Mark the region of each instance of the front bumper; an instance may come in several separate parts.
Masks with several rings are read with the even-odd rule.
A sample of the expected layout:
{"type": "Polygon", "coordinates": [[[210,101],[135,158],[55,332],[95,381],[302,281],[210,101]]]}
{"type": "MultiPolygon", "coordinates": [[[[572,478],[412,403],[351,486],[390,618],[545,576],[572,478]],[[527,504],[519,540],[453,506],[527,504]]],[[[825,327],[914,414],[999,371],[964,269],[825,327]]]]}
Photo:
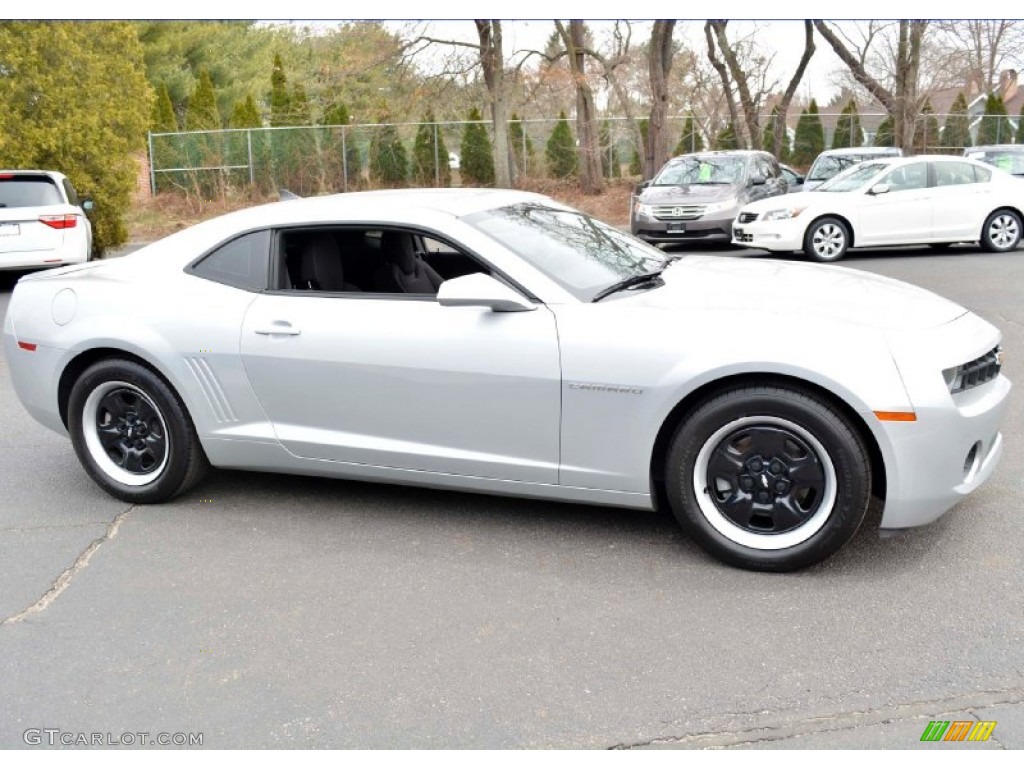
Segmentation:
{"type": "Polygon", "coordinates": [[[732,237],[731,242],[735,245],[772,251],[789,252],[801,250],[807,223],[799,217],[790,219],[776,220],[767,222],[759,220],[741,224],[738,219],[732,223],[731,233],[732,237]]]}
{"type": "Polygon", "coordinates": [[[689,220],[669,221],[661,220],[651,217],[639,217],[634,214],[631,223],[631,232],[641,239],[653,243],[672,243],[705,242],[728,243],[732,237],[731,228],[735,210],[723,216],[712,216],[689,220]]]}

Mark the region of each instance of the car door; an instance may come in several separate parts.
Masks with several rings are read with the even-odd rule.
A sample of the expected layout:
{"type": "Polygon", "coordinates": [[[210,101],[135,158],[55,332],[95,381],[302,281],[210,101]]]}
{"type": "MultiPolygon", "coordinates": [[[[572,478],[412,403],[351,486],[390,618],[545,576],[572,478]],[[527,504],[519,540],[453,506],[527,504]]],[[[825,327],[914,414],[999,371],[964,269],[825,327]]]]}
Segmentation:
{"type": "Polygon", "coordinates": [[[553,314],[542,304],[534,311],[501,313],[478,307],[441,307],[432,295],[280,290],[260,295],[251,305],[243,321],[241,347],[246,373],[280,440],[289,452],[305,458],[515,481],[558,483],[560,382],[559,350],[553,314]]]}
{"type": "Polygon", "coordinates": [[[990,182],[991,172],[968,162],[956,160],[931,161],[934,184],[932,191],[933,205],[933,235],[938,241],[953,242],[960,240],[974,241],[978,239],[987,215],[998,206],[993,199],[994,191],[990,182]]]}
{"type": "Polygon", "coordinates": [[[888,185],[888,191],[882,194],[865,192],[858,208],[857,245],[894,245],[926,241],[932,237],[932,201],[928,183],[928,163],[923,161],[897,166],[879,179],[872,188],[876,188],[880,184],[888,185]]]}

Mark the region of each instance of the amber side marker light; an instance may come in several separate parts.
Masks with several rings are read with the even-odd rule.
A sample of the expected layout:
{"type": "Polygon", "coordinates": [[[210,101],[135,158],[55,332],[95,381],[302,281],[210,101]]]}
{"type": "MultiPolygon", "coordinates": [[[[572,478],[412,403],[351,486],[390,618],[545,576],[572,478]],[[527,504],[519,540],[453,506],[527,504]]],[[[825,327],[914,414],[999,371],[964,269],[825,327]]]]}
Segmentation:
{"type": "Polygon", "coordinates": [[[22,341],[18,341],[19,348],[27,351],[34,352],[37,348],[37,344],[22,341]]]}
{"type": "Polygon", "coordinates": [[[916,422],[916,413],[912,412],[896,411],[874,411],[874,415],[881,421],[912,422],[916,422]]]}

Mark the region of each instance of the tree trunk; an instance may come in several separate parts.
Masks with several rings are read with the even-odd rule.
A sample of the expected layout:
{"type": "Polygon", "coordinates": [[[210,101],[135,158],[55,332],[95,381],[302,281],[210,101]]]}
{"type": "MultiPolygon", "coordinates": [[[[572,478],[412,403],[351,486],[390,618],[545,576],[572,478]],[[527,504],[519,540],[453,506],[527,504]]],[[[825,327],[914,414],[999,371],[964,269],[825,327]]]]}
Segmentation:
{"type": "Polygon", "coordinates": [[[668,78],[672,65],[674,20],[658,20],[653,23],[649,50],[648,67],[651,90],[651,108],[648,126],[648,137],[644,175],[649,180],[668,159],[668,146],[666,126],[668,107],[668,78]]]}
{"type": "Polygon", "coordinates": [[[777,158],[781,156],[782,141],[786,136],[786,119],[789,107],[810,60],[815,51],[812,21],[805,19],[805,45],[803,53],[797,68],[787,87],[779,104],[779,111],[776,116],[773,131],[773,146],[769,149],[777,158]]]}
{"type": "Polygon", "coordinates": [[[585,28],[583,20],[570,20],[568,33],[561,21],[556,20],[555,24],[566,48],[575,87],[578,148],[581,191],[585,194],[600,194],[604,187],[594,100],[592,91],[586,79],[585,58],[585,28]]]}
{"type": "Polygon", "coordinates": [[[479,49],[480,60],[489,97],[493,127],[493,143],[492,148],[495,170],[495,180],[498,187],[509,188],[513,186],[512,170],[514,166],[510,158],[510,148],[508,138],[508,126],[501,22],[497,20],[481,20],[475,20],[480,42],[479,49]]]}
{"type": "MultiPolygon", "coordinates": [[[[742,68],[734,51],[727,40],[726,31],[727,20],[710,20],[706,23],[710,24],[724,58],[730,74],[739,94],[742,109],[749,139],[748,148],[756,148],[760,141],[761,133],[759,121],[758,108],[751,95],[746,75],[742,68]]],[[[736,125],[737,131],[740,126],[736,125]]]]}
{"type": "Polygon", "coordinates": [[[708,59],[719,75],[726,101],[731,123],[737,133],[737,140],[742,144],[742,132],[737,109],[730,79],[725,65],[717,56],[715,52],[715,42],[712,33],[712,22],[707,21],[704,28],[708,49],[708,59]]]}

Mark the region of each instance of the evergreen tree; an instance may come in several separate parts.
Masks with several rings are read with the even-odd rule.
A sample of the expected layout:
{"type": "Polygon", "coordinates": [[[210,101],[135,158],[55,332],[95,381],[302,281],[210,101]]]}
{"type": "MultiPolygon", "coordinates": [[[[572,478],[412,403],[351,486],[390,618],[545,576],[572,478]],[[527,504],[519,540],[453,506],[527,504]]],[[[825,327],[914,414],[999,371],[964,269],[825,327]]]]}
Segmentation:
{"type": "Polygon", "coordinates": [[[549,172],[553,177],[563,179],[575,176],[578,171],[578,158],[574,139],[565,112],[561,111],[556,125],[547,142],[545,155],[549,172]]]}
{"type": "Polygon", "coordinates": [[[468,120],[464,125],[461,143],[460,173],[463,184],[481,186],[493,185],[495,181],[495,173],[491,143],[478,108],[473,107],[469,113],[468,120]]]}
{"type": "Polygon", "coordinates": [[[1015,143],[1020,144],[1024,144],[1024,105],[1022,105],[1018,118],[1017,125],[1017,129],[1015,137],[1015,143]]]}
{"type": "Polygon", "coordinates": [[[942,130],[941,139],[942,148],[959,150],[971,146],[971,139],[967,104],[964,93],[960,91],[955,100],[942,130]]]}
{"type": "Polygon", "coordinates": [[[350,121],[350,116],[347,107],[344,103],[337,103],[330,106],[324,113],[322,120],[322,125],[347,125],[350,121]]]}
{"type": "Polygon", "coordinates": [[[290,115],[291,111],[290,99],[287,87],[287,80],[280,54],[275,54],[271,77],[270,124],[273,127],[291,125],[290,115]]]}
{"type": "Polygon", "coordinates": [[[977,145],[1008,143],[1013,139],[1013,133],[1004,102],[1000,96],[990,93],[987,98],[985,109],[977,135],[977,145]]]}
{"type": "MultiPolygon", "coordinates": [[[[343,188],[352,189],[358,186],[362,168],[362,160],[354,131],[347,129],[338,128],[331,131],[331,139],[337,147],[336,151],[340,155],[344,145],[344,157],[343,170],[346,182],[343,188]]],[[[347,126],[352,122],[347,106],[343,103],[339,102],[330,106],[323,114],[322,124],[326,126],[347,126]]]]}
{"type": "Polygon", "coordinates": [[[918,154],[929,152],[929,148],[935,148],[940,142],[940,130],[938,121],[934,114],[934,110],[929,100],[926,99],[920,114],[916,120],[913,141],[914,152],[918,154]]]}
{"type": "Polygon", "coordinates": [[[713,149],[718,150],[733,150],[739,148],[738,137],[733,123],[729,122],[714,138],[713,149]]]}
{"type": "Polygon", "coordinates": [[[172,103],[166,83],[161,83],[154,102],[151,123],[151,132],[156,133],[170,133],[179,131],[172,103]]]}
{"type": "Polygon", "coordinates": [[[408,174],[408,160],[406,152],[394,125],[388,124],[390,118],[383,114],[379,119],[370,144],[370,161],[369,166],[371,177],[374,181],[382,186],[391,187],[404,185],[408,174]]]}
{"type": "MultiPolygon", "coordinates": [[[[770,152],[774,152],[775,122],[780,110],[777,104],[773,110],[763,129],[761,145],[763,150],[770,152]]],[[[778,159],[782,162],[789,160],[790,152],[789,139],[788,134],[784,126],[778,159]]]]}
{"type": "Polygon", "coordinates": [[[448,152],[443,135],[432,111],[428,111],[418,129],[413,148],[413,178],[416,184],[427,187],[450,186],[451,176],[448,160],[448,152]]]}
{"type": "Polygon", "coordinates": [[[703,151],[704,147],[703,139],[696,125],[692,112],[686,119],[682,133],[674,151],[674,155],[679,155],[703,151]]]}
{"type": "Polygon", "coordinates": [[[290,99],[290,125],[299,126],[307,126],[312,124],[312,120],[310,106],[305,89],[301,83],[293,83],[292,92],[290,99]]]}
{"type": "Polygon", "coordinates": [[[621,178],[621,166],[619,159],[616,145],[612,138],[610,123],[608,120],[603,120],[600,125],[599,132],[599,139],[602,168],[602,174],[606,179],[621,178]]]}
{"type": "Polygon", "coordinates": [[[832,145],[833,149],[862,146],[863,140],[860,117],[855,101],[851,99],[843,109],[839,117],[833,137],[832,145]]]}
{"type": "Polygon", "coordinates": [[[638,122],[641,134],[641,139],[644,146],[638,147],[634,146],[629,169],[629,173],[634,176],[639,176],[643,175],[643,164],[641,158],[646,151],[646,147],[648,135],[648,119],[640,119],[638,122]]]}
{"type": "Polygon", "coordinates": [[[879,125],[877,129],[874,141],[874,146],[881,147],[891,147],[895,146],[894,123],[891,116],[887,116],[879,125]]]}
{"type": "Polygon", "coordinates": [[[802,111],[797,126],[793,149],[792,159],[794,164],[801,167],[808,167],[825,148],[824,131],[820,118],[816,101],[812,99],[808,109],[802,111]]]}
{"type": "Polygon", "coordinates": [[[229,128],[258,128],[262,127],[262,120],[259,111],[251,94],[247,94],[246,98],[244,102],[235,102],[229,122],[229,128]]]}
{"type": "Polygon", "coordinates": [[[188,131],[211,130],[218,130],[222,128],[222,124],[217,105],[213,84],[207,69],[201,69],[199,76],[199,81],[189,100],[186,116],[186,126],[188,131]]]}
{"type": "Polygon", "coordinates": [[[508,137],[517,168],[520,174],[529,176],[533,164],[534,148],[531,139],[524,131],[521,119],[513,112],[509,125],[508,137]]]}

